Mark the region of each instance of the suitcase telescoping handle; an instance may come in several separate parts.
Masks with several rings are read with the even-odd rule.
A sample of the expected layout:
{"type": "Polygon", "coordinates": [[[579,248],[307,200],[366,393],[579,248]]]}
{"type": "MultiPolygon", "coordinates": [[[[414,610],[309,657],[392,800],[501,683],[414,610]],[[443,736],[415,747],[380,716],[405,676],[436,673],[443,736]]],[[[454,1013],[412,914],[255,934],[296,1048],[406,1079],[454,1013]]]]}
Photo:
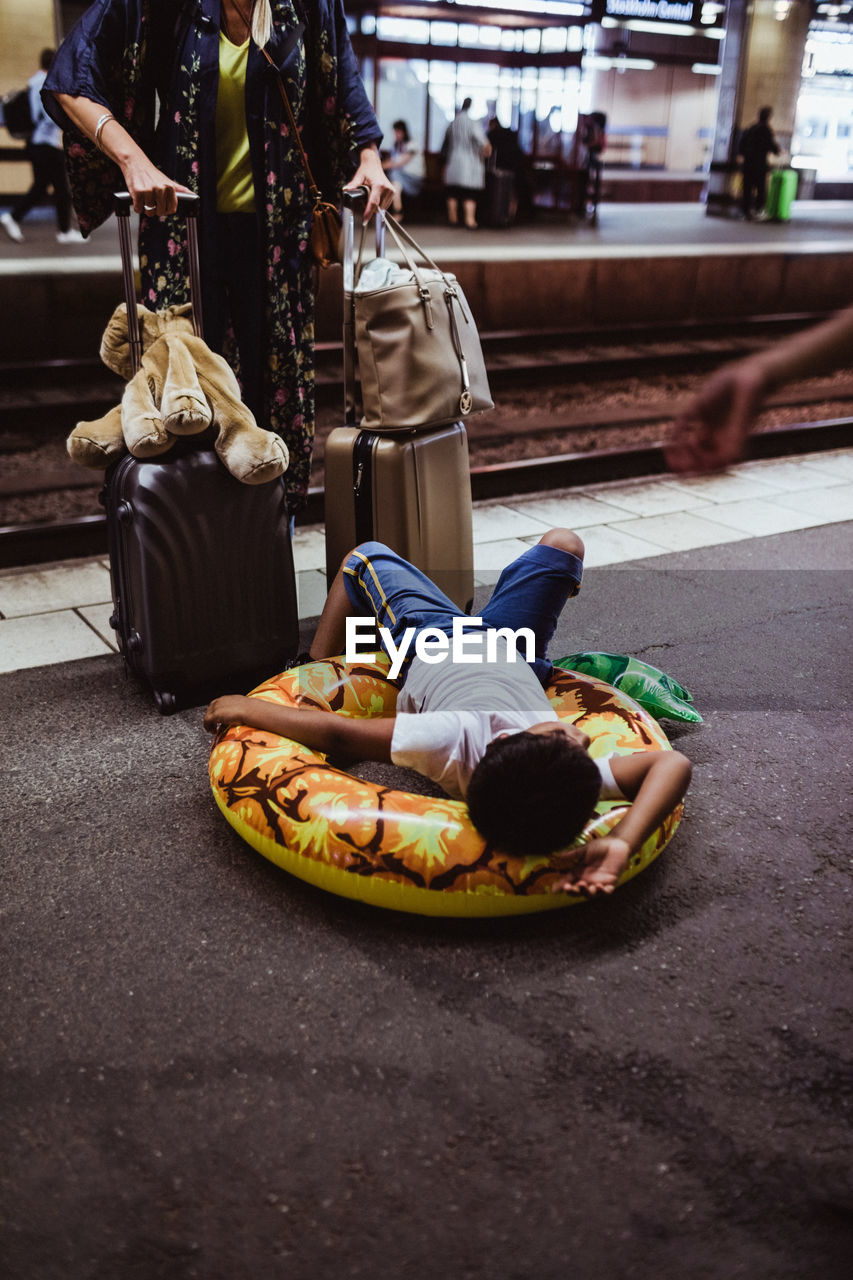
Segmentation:
{"type": "MultiPolygon", "coordinates": [[[[342,197],[344,242],[343,247],[343,268],[344,274],[343,285],[345,293],[352,293],[354,285],[354,274],[356,257],[360,254],[364,237],[360,237],[360,244],[356,246],[355,227],[355,214],[363,214],[369,192],[366,187],[358,187],[351,190],[343,191],[342,197]]],[[[384,256],[385,246],[385,224],[383,211],[379,210],[375,217],[375,249],[377,258],[384,256]]]]}
{"type": "MultiPolygon", "coordinates": [[[[358,415],[354,307],[355,268],[356,258],[361,256],[364,238],[363,230],[356,243],[355,227],[357,214],[362,219],[368,196],[367,187],[358,187],[342,192],[343,225],[343,354],[345,421],[349,424],[354,423],[358,415]]],[[[383,257],[385,248],[385,225],[383,212],[379,211],[375,218],[375,248],[377,257],[383,257]]]]}
{"type": "MultiPolygon", "coordinates": [[[[117,216],[124,292],[127,314],[131,369],[132,374],[137,373],[141,360],[141,340],[136,303],[136,294],[130,226],[130,215],[133,210],[132,198],[128,192],[114,193],[114,211],[117,216]]],[[[197,336],[202,337],[201,282],[200,275],[197,222],[198,216],[199,198],[196,194],[177,192],[178,212],[185,217],[189,269],[193,330],[197,336]]]]}

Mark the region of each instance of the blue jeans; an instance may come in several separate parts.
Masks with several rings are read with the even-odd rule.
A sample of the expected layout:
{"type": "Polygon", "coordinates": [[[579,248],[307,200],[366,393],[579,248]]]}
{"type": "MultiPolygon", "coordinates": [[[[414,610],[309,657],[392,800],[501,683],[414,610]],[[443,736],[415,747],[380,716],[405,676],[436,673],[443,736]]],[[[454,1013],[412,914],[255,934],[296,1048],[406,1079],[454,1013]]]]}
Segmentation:
{"type": "MultiPolygon", "coordinates": [[[[345,561],[342,578],[355,616],[374,616],[378,624],[389,629],[396,646],[407,627],[436,627],[452,637],[453,617],[467,617],[425,574],[382,543],[371,541],[359,545],[345,561]]],[[[547,684],[553,666],[545,657],[565,602],[579,591],[583,567],[580,558],[553,546],[538,544],[528,549],[502,571],[490,600],[481,613],[484,628],[530,629],[536,638],[536,656],[530,664],[542,684],[547,684]]]]}

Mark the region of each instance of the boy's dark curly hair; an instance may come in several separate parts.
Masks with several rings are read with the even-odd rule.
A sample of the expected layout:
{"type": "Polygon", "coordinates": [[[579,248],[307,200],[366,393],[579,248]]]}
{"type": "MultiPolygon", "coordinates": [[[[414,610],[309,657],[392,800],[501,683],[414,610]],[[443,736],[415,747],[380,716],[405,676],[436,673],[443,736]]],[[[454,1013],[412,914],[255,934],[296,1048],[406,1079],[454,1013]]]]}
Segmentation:
{"type": "Polygon", "coordinates": [[[589,819],[599,798],[601,783],[599,770],[587,752],[561,735],[521,732],[493,740],[472,773],[467,794],[467,803],[472,822],[489,844],[512,856],[544,856],[570,845],[589,819]]]}

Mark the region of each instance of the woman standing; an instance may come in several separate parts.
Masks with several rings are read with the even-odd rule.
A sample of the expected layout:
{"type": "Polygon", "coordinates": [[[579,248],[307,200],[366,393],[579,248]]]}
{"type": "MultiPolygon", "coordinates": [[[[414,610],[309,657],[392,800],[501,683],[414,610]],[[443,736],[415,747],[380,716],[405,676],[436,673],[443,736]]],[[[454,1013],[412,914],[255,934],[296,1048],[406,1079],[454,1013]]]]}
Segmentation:
{"type": "Polygon", "coordinates": [[[485,185],[485,159],[489,156],[491,149],[479,122],[472,119],[468,113],[473,101],[467,96],[453,122],[448,126],[442,150],[446,157],[446,165],[444,179],[447,190],[447,214],[450,225],[457,225],[459,220],[459,203],[463,206],[464,225],[470,229],[477,229],[476,213],[478,200],[481,196],[485,185]]]}
{"type": "Polygon", "coordinates": [[[261,51],[265,48],[277,67],[324,198],[336,200],[343,185],[369,187],[367,216],[390,204],[394,193],[379,160],[380,130],[363,88],[340,0],[207,0],[179,4],[166,0],[96,0],[72,29],[57,55],[42,93],[48,111],[66,130],[66,153],[75,211],[86,235],[112,212],[112,192],[125,185],[140,216],[139,248],[143,303],[154,310],[189,300],[182,221],[174,217],[177,191],[193,190],[200,196],[199,226],[204,334],[210,346],[226,355],[240,378],[244,398],[262,426],[279,432],[292,457],[286,480],[292,514],[304,504],[309,479],[314,427],[314,302],[312,261],[306,251],[312,210],[303,163],[290,129],[277,78],[261,51]]]}

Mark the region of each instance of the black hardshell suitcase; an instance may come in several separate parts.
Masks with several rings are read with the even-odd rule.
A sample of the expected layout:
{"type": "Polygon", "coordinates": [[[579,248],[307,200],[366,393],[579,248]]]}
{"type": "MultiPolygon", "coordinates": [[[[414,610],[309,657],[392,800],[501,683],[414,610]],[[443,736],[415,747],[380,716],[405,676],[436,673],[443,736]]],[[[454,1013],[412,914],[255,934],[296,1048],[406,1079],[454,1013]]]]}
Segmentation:
{"type": "MultiPolygon", "coordinates": [[[[345,425],[332,431],[326,441],[324,464],[327,579],[330,585],[345,554],[358,543],[373,539],[384,542],[425,572],[462,610],[470,610],[474,593],[472,505],[467,433],[462,422],[422,431],[363,431],[358,425],[355,335],[352,305],[355,249],[352,212],[363,204],[363,193],[344,193],[344,347],[345,425]]],[[[376,252],[381,257],[385,243],[381,216],[377,220],[376,252]]]]}
{"type": "MultiPolygon", "coordinates": [[[[111,622],[127,665],[151,690],[162,714],[201,703],[220,693],[244,691],[279,670],[298,647],[298,616],[290,528],[283,481],[250,486],[229,475],[214,451],[182,439],[166,457],[143,461],[126,454],[107,474],[103,498],[107,520],[114,611],[111,622]]],[[[130,199],[123,195],[116,198],[133,366],[138,365],[139,351],[129,221],[130,199]]],[[[186,213],[194,324],[201,331],[195,198],[181,197],[179,204],[186,213]]]]}

